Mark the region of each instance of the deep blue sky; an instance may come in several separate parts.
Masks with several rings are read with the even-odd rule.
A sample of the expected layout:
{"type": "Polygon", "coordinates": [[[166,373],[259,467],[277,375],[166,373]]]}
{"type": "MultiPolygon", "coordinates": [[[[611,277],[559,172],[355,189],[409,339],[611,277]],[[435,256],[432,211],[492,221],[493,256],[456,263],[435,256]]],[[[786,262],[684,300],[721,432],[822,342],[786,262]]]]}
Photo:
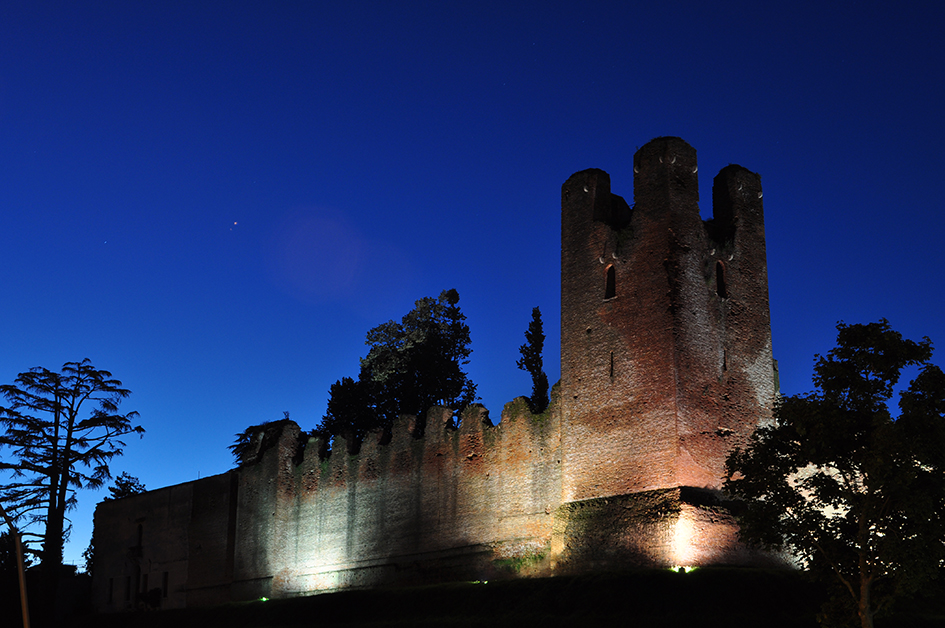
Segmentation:
{"type": "MultiPolygon", "coordinates": [[[[943,7],[938,2],[794,2],[790,3],[628,2],[45,2],[6,0],[0,6],[0,382],[38,364],[52,369],[88,357],[134,391],[122,409],[139,411],[147,436],[131,439],[112,472],[129,471],[152,489],[226,471],[233,463],[227,448],[237,431],[288,412],[306,430],[320,421],[332,381],[356,374],[367,329],[408,312],[416,299],[456,287],[471,328],[474,352],[468,370],[496,421],[505,402],[530,391],[530,378],[514,367],[533,306],[542,307],[548,339],[545,360],[551,382],[558,381],[560,186],[573,172],[596,166],[611,173],[614,192],[632,199],[632,156],[637,148],[658,135],[680,135],[699,151],[703,216],[711,214],[711,180],[721,167],[735,162],[763,175],[774,349],[785,394],[808,391],[814,354],[833,347],[836,321],[869,322],[885,316],[902,333],[944,343],[942,242],[944,238],[943,7]]],[[[67,560],[77,561],[91,534],[91,511],[106,492],[82,492],[67,560]]]]}

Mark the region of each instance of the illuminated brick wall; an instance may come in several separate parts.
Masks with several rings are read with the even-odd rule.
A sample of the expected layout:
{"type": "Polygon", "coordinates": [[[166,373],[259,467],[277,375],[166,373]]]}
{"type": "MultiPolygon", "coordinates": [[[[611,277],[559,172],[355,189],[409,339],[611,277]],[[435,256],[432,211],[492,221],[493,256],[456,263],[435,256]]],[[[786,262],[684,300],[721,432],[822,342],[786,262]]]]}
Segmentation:
{"type": "MultiPolygon", "coordinates": [[[[346,454],[342,443],[325,462],[316,455],[318,442],[311,442],[303,463],[292,471],[294,482],[283,500],[294,516],[277,524],[277,534],[263,535],[248,528],[250,543],[262,538],[286,539],[255,550],[254,555],[266,557],[239,577],[273,576],[273,595],[290,595],[320,589],[398,581],[415,582],[444,579],[488,579],[502,574],[502,560],[528,554],[536,559],[549,553],[553,514],[560,495],[560,456],[557,419],[553,412],[538,418],[529,415],[522,400],[508,406],[500,424],[493,427],[480,408],[467,412],[458,431],[449,427],[450,411],[436,408],[428,416],[425,437],[413,438],[407,418],[395,426],[393,440],[385,446],[367,440],[356,457],[346,454]]],[[[247,471],[240,488],[252,487],[268,478],[247,471]]]]}
{"type": "Polygon", "coordinates": [[[726,453],[746,440],[757,424],[769,418],[777,386],[771,346],[762,199],[760,177],[738,166],[729,166],[716,177],[714,188],[714,220],[704,223],[699,215],[696,151],[680,138],[657,138],[640,149],[634,157],[634,207],[611,191],[609,175],[599,169],[575,173],[562,187],[562,341],[563,501],[571,501],[681,486],[720,488],[726,453]]]}
{"type": "Polygon", "coordinates": [[[170,561],[177,565],[161,608],[303,594],[343,587],[465,579],[480,580],[550,572],[550,549],[555,510],[560,504],[560,427],[555,409],[534,417],[522,397],[507,405],[500,424],[493,426],[483,407],[468,410],[459,429],[452,428],[449,409],[435,408],[428,415],[425,437],[413,438],[411,418],[406,417],[394,425],[393,440],[384,446],[368,439],[357,455],[348,455],[343,441],[336,442],[330,457],[320,459],[321,442],[311,439],[299,460],[300,430],[294,422],[285,422],[275,446],[264,452],[257,463],[224,474],[112,502],[102,502],[96,512],[97,547],[103,560],[95,566],[95,607],[105,611],[120,610],[145,604],[140,578],[146,573],[152,582],[170,561]],[[107,588],[116,577],[131,583],[132,595],[108,596],[107,588]],[[137,526],[174,534],[137,538],[137,526]]]}

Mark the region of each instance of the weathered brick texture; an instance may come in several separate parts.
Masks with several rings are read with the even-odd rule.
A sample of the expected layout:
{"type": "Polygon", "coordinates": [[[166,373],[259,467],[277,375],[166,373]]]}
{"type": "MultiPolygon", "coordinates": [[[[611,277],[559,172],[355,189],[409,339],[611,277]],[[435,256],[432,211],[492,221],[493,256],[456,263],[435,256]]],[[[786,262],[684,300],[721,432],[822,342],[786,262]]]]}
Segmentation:
{"type": "Polygon", "coordinates": [[[720,488],[725,455],[734,445],[743,443],[759,422],[769,416],[776,385],[771,345],[760,177],[738,166],[729,166],[715,179],[713,220],[704,224],[699,215],[696,151],[680,138],[658,138],[640,149],[634,159],[634,204],[631,210],[623,199],[611,192],[608,174],[596,169],[575,173],[562,187],[562,332],[563,500],[570,501],[680,486],[720,488]]]}

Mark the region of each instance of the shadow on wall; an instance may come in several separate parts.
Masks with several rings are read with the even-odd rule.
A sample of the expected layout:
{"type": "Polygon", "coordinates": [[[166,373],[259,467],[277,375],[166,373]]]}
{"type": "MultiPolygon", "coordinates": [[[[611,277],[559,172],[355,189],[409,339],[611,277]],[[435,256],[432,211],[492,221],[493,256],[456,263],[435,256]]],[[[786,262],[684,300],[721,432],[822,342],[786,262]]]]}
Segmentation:
{"type": "Polygon", "coordinates": [[[453,424],[449,408],[430,409],[424,438],[413,437],[414,419],[405,416],[395,423],[390,442],[368,437],[357,454],[349,454],[344,439],[336,440],[328,457],[321,457],[326,448],[319,438],[309,439],[300,465],[294,463],[301,433],[292,421],[281,426],[280,436],[255,464],[241,468],[236,580],[250,583],[272,579],[268,593],[247,585],[241,598],[290,596],[345,587],[370,586],[383,583],[489,579],[523,571],[537,572],[550,547],[554,511],[560,499],[560,457],[556,410],[532,416],[523,397],[507,405],[500,425],[493,425],[482,405],[468,408],[458,429],[453,424]]]}

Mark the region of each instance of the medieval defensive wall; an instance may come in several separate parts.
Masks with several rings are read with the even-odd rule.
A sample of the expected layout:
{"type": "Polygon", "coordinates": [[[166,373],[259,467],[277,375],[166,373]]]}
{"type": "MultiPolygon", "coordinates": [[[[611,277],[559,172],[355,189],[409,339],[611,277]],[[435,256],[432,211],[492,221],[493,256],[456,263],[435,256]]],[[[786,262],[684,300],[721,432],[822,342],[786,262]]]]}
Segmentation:
{"type": "Polygon", "coordinates": [[[359,448],[305,437],[291,420],[268,424],[257,435],[250,463],[223,474],[100,504],[95,515],[93,598],[98,610],[114,611],[143,606],[170,608],[259,598],[304,595],[348,587],[557,574],[637,566],[752,564],[768,560],[737,543],[737,528],[720,490],[727,453],[770,416],[778,384],[771,347],[761,177],[739,166],[726,166],[713,181],[713,219],[700,219],[696,152],[683,139],[667,137],[650,141],[634,155],[633,205],[611,191],[609,175],[596,169],[575,173],[562,187],[562,377],[544,414],[532,415],[522,397],[506,405],[497,425],[482,406],[469,407],[456,425],[450,409],[431,408],[422,437],[415,434],[413,417],[399,419],[388,442],[369,437],[359,448]]]}

